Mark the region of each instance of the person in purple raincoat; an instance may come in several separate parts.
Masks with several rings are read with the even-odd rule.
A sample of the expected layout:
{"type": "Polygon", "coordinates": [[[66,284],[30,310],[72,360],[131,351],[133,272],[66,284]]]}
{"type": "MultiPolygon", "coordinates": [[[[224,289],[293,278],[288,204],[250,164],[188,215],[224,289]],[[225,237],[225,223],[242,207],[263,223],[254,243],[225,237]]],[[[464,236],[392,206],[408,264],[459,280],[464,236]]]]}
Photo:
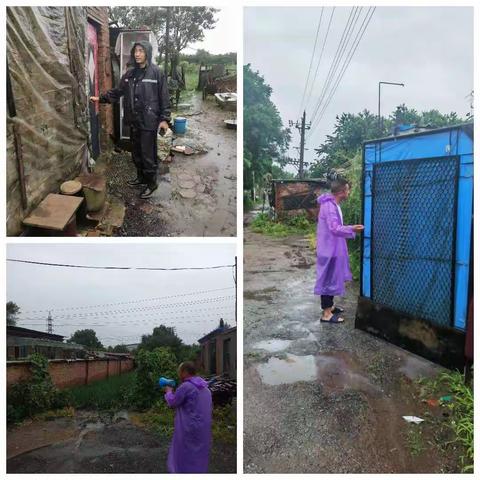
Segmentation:
{"type": "Polygon", "coordinates": [[[314,293],[321,296],[321,307],[323,311],[321,319],[322,322],[339,323],[345,321],[341,315],[344,310],[334,305],[334,296],[345,294],[345,282],[353,279],[350,269],[346,239],[355,239],[355,234],[360,232],[364,229],[363,225],[343,225],[343,218],[340,203],[348,197],[350,192],[350,186],[345,179],[338,178],[331,183],[331,193],[323,194],[318,197],[317,202],[320,206],[318,215],[316,252],[317,258],[317,273],[314,293]]]}
{"type": "Polygon", "coordinates": [[[168,456],[167,465],[169,473],[207,473],[208,469],[211,440],[212,406],[212,395],[205,380],[196,375],[196,368],[192,362],[184,362],[179,367],[178,372],[181,383],[175,392],[171,387],[166,387],[165,399],[169,407],[176,409],[175,416],[173,437],[168,456]]]}

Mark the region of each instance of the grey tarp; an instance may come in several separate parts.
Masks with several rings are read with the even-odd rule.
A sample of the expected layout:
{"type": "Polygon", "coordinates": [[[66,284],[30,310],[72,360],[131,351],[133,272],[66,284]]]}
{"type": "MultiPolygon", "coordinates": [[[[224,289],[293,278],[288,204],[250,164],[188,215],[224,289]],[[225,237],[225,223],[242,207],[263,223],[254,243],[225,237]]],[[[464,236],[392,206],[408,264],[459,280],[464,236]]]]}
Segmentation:
{"type": "Polygon", "coordinates": [[[7,116],[7,235],[18,235],[21,230],[21,221],[49,192],[56,192],[63,181],[79,173],[88,160],[88,107],[86,95],[86,38],[87,16],[86,7],[8,7],[7,12],[7,60],[11,83],[16,116],[7,116]],[[25,196],[22,206],[22,184],[19,173],[19,162],[23,163],[25,196]],[[14,131],[18,140],[15,148],[14,131]]]}

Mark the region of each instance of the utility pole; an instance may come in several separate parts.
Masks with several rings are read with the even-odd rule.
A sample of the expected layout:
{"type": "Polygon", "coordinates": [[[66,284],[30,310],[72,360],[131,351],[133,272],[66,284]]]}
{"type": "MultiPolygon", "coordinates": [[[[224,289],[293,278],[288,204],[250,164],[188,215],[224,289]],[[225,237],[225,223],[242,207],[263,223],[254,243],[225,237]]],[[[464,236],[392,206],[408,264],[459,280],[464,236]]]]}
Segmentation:
{"type": "Polygon", "coordinates": [[[171,8],[173,7],[166,7],[167,12],[166,13],[166,20],[165,41],[165,77],[168,78],[168,72],[169,52],[169,48],[170,26],[170,18],[171,8]]]}
{"type": "Polygon", "coordinates": [[[299,156],[300,154],[299,164],[298,177],[303,179],[304,175],[304,161],[305,139],[305,130],[309,130],[311,127],[311,122],[307,124],[306,121],[306,113],[304,110],[301,122],[296,121],[294,125],[293,121],[289,121],[290,127],[294,127],[300,131],[300,139],[299,156]]]}
{"type": "Polygon", "coordinates": [[[53,332],[53,319],[51,315],[51,312],[49,312],[47,320],[47,333],[52,334],[53,332]]]}

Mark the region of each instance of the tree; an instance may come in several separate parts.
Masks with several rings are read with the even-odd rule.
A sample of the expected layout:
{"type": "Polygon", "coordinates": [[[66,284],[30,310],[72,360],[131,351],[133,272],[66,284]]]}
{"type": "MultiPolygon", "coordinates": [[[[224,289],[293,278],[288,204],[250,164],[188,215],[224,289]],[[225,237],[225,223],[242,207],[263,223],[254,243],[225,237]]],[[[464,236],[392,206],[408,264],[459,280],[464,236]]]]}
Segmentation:
{"type": "Polygon", "coordinates": [[[244,105],[243,109],[244,121],[244,190],[252,190],[256,181],[260,181],[264,174],[271,173],[273,161],[279,161],[287,149],[290,139],[290,130],[283,128],[282,120],[278,111],[271,99],[272,90],[258,71],[254,72],[249,64],[244,66],[244,105]]]}
{"type": "Polygon", "coordinates": [[[154,328],[152,334],[148,335],[143,335],[139,349],[149,350],[150,351],[160,347],[168,347],[177,357],[183,344],[182,340],[177,335],[174,327],[169,327],[162,325],[154,328]]]}
{"type": "Polygon", "coordinates": [[[6,309],[7,325],[10,326],[15,326],[16,324],[17,319],[18,315],[20,312],[20,307],[12,301],[8,301],[6,304],[6,309]]]}
{"type": "Polygon", "coordinates": [[[161,52],[165,52],[167,8],[170,8],[170,16],[169,53],[176,58],[189,44],[203,40],[205,30],[213,29],[216,23],[215,14],[219,10],[211,7],[176,7],[109,7],[109,14],[111,23],[115,23],[119,26],[135,29],[137,28],[148,27],[154,32],[161,52]]]}
{"type": "Polygon", "coordinates": [[[93,350],[104,350],[105,348],[97,337],[96,332],[92,329],[85,329],[81,330],[77,330],[67,341],[69,343],[76,343],[84,346],[93,350]]]}
{"type": "Polygon", "coordinates": [[[120,344],[113,347],[111,351],[114,353],[129,353],[129,351],[126,345],[122,344],[120,344]]]}

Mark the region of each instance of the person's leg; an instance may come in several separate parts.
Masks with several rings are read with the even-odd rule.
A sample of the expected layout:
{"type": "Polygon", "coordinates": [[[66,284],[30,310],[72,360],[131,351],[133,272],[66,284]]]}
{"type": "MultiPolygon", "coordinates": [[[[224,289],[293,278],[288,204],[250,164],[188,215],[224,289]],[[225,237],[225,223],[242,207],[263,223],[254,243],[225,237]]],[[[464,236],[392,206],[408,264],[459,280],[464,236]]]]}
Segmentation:
{"type": "Polygon", "coordinates": [[[321,306],[323,310],[321,320],[324,321],[330,321],[335,314],[337,316],[333,321],[337,323],[343,322],[343,318],[338,315],[333,313],[334,297],[327,295],[321,295],[321,306]]]}
{"type": "Polygon", "coordinates": [[[149,131],[143,130],[141,133],[142,171],[143,177],[146,181],[147,187],[142,194],[142,198],[147,198],[158,188],[157,179],[158,162],[157,151],[157,131],[149,131]]]}
{"type": "Polygon", "coordinates": [[[141,135],[141,131],[133,126],[131,126],[130,137],[132,148],[132,160],[135,166],[137,173],[136,178],[131,180],[127,182],[130,186],[136,186],[143,185],[146,183],[143,177],[142,166],[142,158],[141,135]]]}

